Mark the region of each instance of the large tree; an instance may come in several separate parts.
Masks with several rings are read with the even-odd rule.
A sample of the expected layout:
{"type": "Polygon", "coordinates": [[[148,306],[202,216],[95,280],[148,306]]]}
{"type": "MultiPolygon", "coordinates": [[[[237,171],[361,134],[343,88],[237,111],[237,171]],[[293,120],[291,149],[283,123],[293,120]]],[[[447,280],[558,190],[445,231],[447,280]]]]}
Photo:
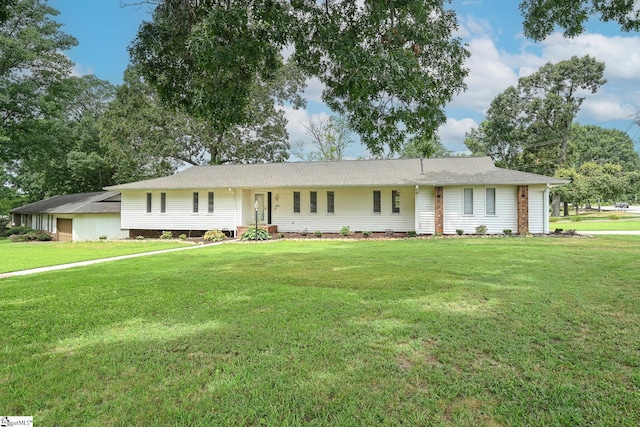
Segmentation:
{"type": "Polygon", "coordinates": [[[283,64],[280,53],[285,47],[294,49],[291,58],[308,77],[315,76],[324,84],[323,99],[334,111],[344,116],[372,153],[381,153],[386,147],[396,152],[407,136],[431,138],[436,130],[446,119],[443,108],[450,99],[465,87],[463,81],[468,71],[462,66],[469,53],[454,35],[457,25],[455,13],[444,7],[444,0],[358,2],[354,0],[328,1],[302,0],[298,1],[224,0],[161,0],[155,9],[152,22],[144,23],[130,49],[133,61],[167,105],[177,107],[208,122],[217,134],[228,132],[231,127],[246,125],[251,116],[251,92],[255,84],[272,81],[283,64]]]}
{"type": "Polygon", "coordinates": [[[112,184],[112,163],[101,148],[99,140],[98,120],[112,98],[114,88],[110,83],[88,75],[81,77],[69,77],[51,85],[46,99],[52,104],[46,115],[29,121],[27,126],[22,126],[12,132],[12,142],[21,147],[26,147],[21,156],[5,163],[14,186],[29,195],[32,200],[57,194],[100,190],[103,186],[112,184]]]}
{"type": "Polygon", "coordinates": [[[72,64],[61,51],[68,49],[77,43],[74,38],[60,31],[60,24],[51,19],[59,13],[40,0],[15,0],[5,3],[6,20],[0,23],[0,141],[0,161],[10,162],[27,156],[32,145],[27,139],[18,144],[14,135],[30,128],[31,122],[48,116],[56,107],[55,94],[52,89],[59,81],[69,76],[72,64]]]}
{"type": "Polygon", "coordinates": [[[635,149],[634,143],[629,134],[621,130],[603,128],[599,126],[589,125],[584,126],[576,123],[572,127],[568,142],[567,166],[578,167],[587,162],[594,162],[601,165],[608,164],[616,164],[621,166],[623,172],[637,171],[640,167],[640,155],[635,149]]]}
{"type": "Polygon", "coordinates": [[[336,116],[331,116],[327,119],[317,116],[318,117],[309,116],[307,122],[301,125],[306,129],[311,149],[306,149],[304,141],[298,141],[291,150],[292,155],[304,161],[335,161],[344,160],[347,148],[354,143],[353,135],[347,124],[346,120],[342,117],[336,116]]]}
{"type": "Polygon", "coordinates": [[[557,168],[564,165],[567,157],[567,145],[572,123],[587,93],[595,93],[601,85],[607,82],[603,78],[604,64],[587,55],[583,57],[576,57],[554,64],[548,63],[537,72],[529,76],[520,78],[517,87],[510,87],[492,101],[485,120],[480,126],[469,133],[465,142],[468,148],[476,155],[491,155],[496,163],[504,167],[552,175],[557,168]]]}
{"type": "Polygon", "coordinates": [[[524,35],[536,41],[543,40],[554,31],[555,27],[558,26],[563,29],[565,37],[574,37],[584,32],[586,23],[592,16],[606,22],[611,21],[617,22],[622,30],[627,32],[640,30],[640,9],[635,1],[625,0],[521,0],[520,6],[524,19],[524,35]]]}
{"type": "Polygon", "coordinates": [[[286,66],[278,70],[278,78],[268,84],[255,82],[251,89],[248,108],[251,113],[244,125],[231,126],[225,131],[217,130],[203,117],[195,117],[175,107],[169,107],[161,102],[157,93],[140,74],[137,66],[126,69],[123,86],[118,87],[115,99],[101,120],[101,137],[104,148],[117,163],[114,179],[119,182],[123,182],[165,175],[185,165],[236,163],[277,162],[287,160],[289,147],[284,111],[274,106],[274,99],[281,100],[288,98],[301,106],[302,100],[295,94],[304,83],[304,79],[294,67],[286,66]]]}

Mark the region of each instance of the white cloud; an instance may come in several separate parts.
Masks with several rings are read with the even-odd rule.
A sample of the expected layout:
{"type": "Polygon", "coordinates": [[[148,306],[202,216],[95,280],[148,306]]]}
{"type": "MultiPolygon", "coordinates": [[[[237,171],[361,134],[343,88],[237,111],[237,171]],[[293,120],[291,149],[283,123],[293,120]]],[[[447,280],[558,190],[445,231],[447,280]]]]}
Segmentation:
{"type": "Polygon", "coordinates": [[[478,123],[474,120],[470,118],[464,118],[460,120],[453,118],[448,118],[446,123],[438,129],[438,134],[444,146],[449,150],[454,152],[458,152],[468,150],[464,144],[465,134],[473,128],[478,126],[478,123]]]}
{"type": "Polygon", "coordinates": [[[72,76],[77,77],[81,77],[85,75],[90,75],[94,74],[94,67],[90,66],[85,66],[81,64],[76,64],[72,67],[71,72],[72,76]]]}
{"type": "Polygon", "coordinates": [[[456,108],[467,108],[484,114],[488,108],[491,101],[500,93],[511,85],[517,84],[518,77],[516,71],[509,65],[504,53],[499,52],[495,45],[489,38],[484,37],[479,39],[472,40],[469,44],[470,57],[466,65],[469,69],[469,73],[465,81],[467,85],[467,90],[453,99],[449,106],[456,108]]]}

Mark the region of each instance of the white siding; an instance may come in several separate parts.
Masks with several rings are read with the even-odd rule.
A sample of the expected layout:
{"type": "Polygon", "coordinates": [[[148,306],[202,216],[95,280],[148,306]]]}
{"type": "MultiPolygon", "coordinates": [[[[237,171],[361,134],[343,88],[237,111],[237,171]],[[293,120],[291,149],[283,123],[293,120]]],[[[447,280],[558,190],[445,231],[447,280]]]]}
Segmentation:
{"type": "Polygon", "coordinates": [[[545,213],[545,186],[529,186],[528,192],[529,194],[528,208],[529,212],[529,233],[544,233],[546,227],[548,231],[548,225],[545,227],[546,218],[545,213]]]}
{"type": "Polygon", "coordinates": [[[516,186],[466,186],[464,187],[444,187],[444,234],[455,234],[457,229],[463,229],[465,234],[475,234],[475,227],[482,225],[487,226],[487,234],[493,234],[502,233],[505,228],[517,233],[517,209],[516,186]],[[485,188],[496,188],[495,201],[496,215],[485,215],[485,188]],[[473,188],[473,215],[463,215],[463,188],[473,188]]]}
{"type": "Polygon", "coordinates": [[[388,229],[399,232],[415,230],[415,192],[414,187],[372,187],[370,188],[322,188],[280,189],[272,190],[273,203],[272,216],[272,223],[278,225],[278,231],[290,232],[305,231],[339,232],[343,226],[349,226],[352,231],[384,231],[388,229]],[[392,190],[400,190],[400,213],[392,213],[391,198],[392,190]],[[373,213],[373,190],[381,190],[381,213],[373,213]],[[301,191],[301,213],[293,213],[293,191],[301,191]],[[318,202],[317,213],[310,213],[310,191],[318,191],[318,202]],[[327,191],[334,191],[334,213],[327,213],[327,191]]]}
{"type": "Polygon", "coordinates": [[[227,189],[204,189],[199,191],[199,213],[193,213],[193,194],[196,190],[179,191],[175,190],[161,191],[166,193],[166,213],[160,213],[160,191],[152,191],[152,213],[146,213],[146,191],[123,191],[121,206],[121,228],[126,229],[172,230],[208,230],[216,228],[234,230],[237,224],[236,216],[238,199],[242,199],[242,195],[227,189]],[[207,211],[208,191],[214,191],[214,211],[211,215],[207,211]]]}
{"type": "Polygon", "coordinates": [[[128,230],[121,230],[120,225],[120,214],[87,214],[85,215],[80,215],[64,216],[72,219],[73,233],[73,241],[83,241],[98,240],[102,236],[107,236],[108,239],[120,239],[129,237],[128,230]]]}
{"type": "Polygon", "coordinates": [[[418,212],[418,222],[417,233],[422,234],[435,234],[435,189],[432,187],[421,187],[417,196],[418,204],[417,210],[418,212]]]}

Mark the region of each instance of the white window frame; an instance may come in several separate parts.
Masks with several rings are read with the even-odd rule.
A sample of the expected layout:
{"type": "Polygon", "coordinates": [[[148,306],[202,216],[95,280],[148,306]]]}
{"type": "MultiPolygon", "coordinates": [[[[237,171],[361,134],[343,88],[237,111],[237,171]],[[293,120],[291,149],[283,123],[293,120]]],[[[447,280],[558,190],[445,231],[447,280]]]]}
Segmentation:
{"type": "Polygon", "coordinates": [[[474,191],[473,187],[464,187],[462,193],[462,212],[464,216],[473,216],[474,214],[474,191]],[[467,210],[467,190],[470,190],[470,212],[468,211],[467,210]]]}
{"type": "Polygon", "coordinates": [[[497,189],[494,187],[486,187],[485,190],[485,215],[490,216],[495,216],[497,215],[496,210],[496,201],[497,189]],[[489,196],[490,190],[493,190],[493,194],[492,207],[493,212],[490,212],[489,205],[489,196]]]}

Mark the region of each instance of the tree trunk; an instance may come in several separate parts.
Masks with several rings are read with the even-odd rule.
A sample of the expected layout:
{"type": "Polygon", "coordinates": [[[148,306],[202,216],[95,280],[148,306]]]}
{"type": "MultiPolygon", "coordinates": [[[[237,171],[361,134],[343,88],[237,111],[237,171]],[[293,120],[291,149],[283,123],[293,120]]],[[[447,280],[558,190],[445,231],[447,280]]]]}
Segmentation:
{"type": "MultiPolygon", "coordinates": [[[[567,201],[563,202],[563,216],[569,216],[569,205],[567,201]]],[[[579,206],[578,204],[577,206],[579,206]]]]}
{"type": "Polygon", "coordinates": [[[552,201],[552,212],[551,216],[555,217],[559,217],[560,215],[560,206],[561,198],[559,194],[553,194],[552,201]]]}

